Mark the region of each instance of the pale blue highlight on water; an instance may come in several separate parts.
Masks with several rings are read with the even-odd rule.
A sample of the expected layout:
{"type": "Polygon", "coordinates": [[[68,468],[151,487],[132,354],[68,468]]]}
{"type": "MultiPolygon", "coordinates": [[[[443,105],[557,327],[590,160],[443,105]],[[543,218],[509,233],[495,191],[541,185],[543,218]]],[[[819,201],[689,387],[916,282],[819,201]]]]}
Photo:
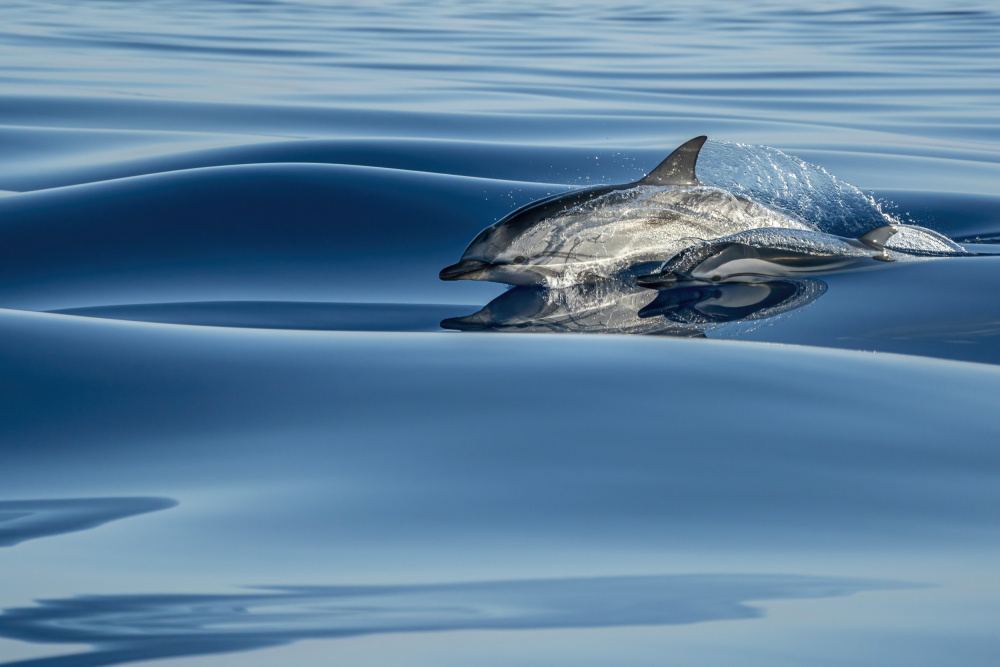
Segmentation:
{"type": "Polygon", "coordinates": [[[635,181],[691,136],[710,135],[698,168],[701,179],[836,232],[855,236],[887,218],[931,228],[986,254],[1000,235],[1000,11],[990,3],[831,4],[816,9],[789,2],[691,4],[566,2],[88,2],[17,0],[0,6],[0,486],[0,663],[76,667],[160,660],[170,667],[295,664],[993,665],[999,652],[998,424],[1000,313],[997,257],[962,257],[822,277],[811,302],[769,319],[705,326],[706,341],[634,336],[506,335],[440,331],[437,321],[474,312],[502,292],[501,286],[438,281],[478,231],[520,205],[574,186],[635,181]]]}

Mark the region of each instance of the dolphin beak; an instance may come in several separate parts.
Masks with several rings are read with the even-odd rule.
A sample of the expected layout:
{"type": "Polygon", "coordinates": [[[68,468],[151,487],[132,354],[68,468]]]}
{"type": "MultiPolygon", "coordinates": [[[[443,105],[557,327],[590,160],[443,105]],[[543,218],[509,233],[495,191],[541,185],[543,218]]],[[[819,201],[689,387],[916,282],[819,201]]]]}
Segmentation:
{"type": "Polygon", "coordinates": [[[484,319],[480,313],[477,313],[467,316],[448,318],[440,322],[441,328],[462,331],[481,331],[491,328],[490,324],[484,319]]]}
{"type": "Polygon", "coordinates": [[[465,279],[478,279],[479,273],[491,265],[488,263],[477,260],[463,260],[442,270],[439,274],[440,279],[447,281],[465,279]]]}

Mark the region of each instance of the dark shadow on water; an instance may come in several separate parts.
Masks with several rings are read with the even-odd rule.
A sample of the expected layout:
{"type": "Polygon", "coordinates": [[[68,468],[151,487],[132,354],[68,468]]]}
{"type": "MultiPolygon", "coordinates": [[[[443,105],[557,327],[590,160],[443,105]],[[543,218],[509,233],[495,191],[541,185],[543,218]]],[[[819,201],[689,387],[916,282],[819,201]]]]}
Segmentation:
{"type": "Polygon", "coordinates": [[[0,501],[0,547],[13,546],[28,540],[90,529],[115,520],[174,507],[179,503],[171,499],[150,497],[123,497],[119,498],[95,498],[0,501]]]}
{"type": "Polygon", "coordinates": [[[764,612],[746,601],[836,597],[864,591],[889,590],[914,587],[894,582],[791,575],[674,575],[474,582],[453,584],[374,586],[310,586],[265,588],[243,593],[208,595],[165,594],[84,596],[39,602],[37,606],[5,610],[0,617],[0,636],[29,642],[92,645],[93,652],[1,663],[37,667],[95,667],[162,658],[240,651],[285,644],[304,639],[339,638],[386,633],[470,630],[513,630],[670,625],[761,617],[764,612]]]}
{"type": "Polygon", "coordinates": [[[275,329],[357,331],[437,331],[441,318],[457,309],[455,305],[355,303],[233,301],[138,304],[88,307],[58,310],[49,312],[81,316],[148,322],[208,326],[275,329]]]}

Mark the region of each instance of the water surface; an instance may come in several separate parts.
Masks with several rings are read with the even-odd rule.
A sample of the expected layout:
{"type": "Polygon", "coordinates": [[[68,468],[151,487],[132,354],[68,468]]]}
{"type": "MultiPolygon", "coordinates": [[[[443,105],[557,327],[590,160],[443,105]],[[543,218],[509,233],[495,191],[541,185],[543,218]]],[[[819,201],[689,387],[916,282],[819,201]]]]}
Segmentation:
{"type": "Polygon", "coordinates": [[[1000,225],[1000,13],[989,3],[877,5],[838,2],[816,10],[785,2],[688,5],[574,3],[238,2],[77,3],[35,0],[0,7],[0,551],[0,664],[72,667],[145,663],[187,667],[290,664],[496,664],[993,665],[998,651],[998,424],[1000,308],[996,303],[1000,225]],[[818,277],[805,287],[775,287],[758,309],[715,310],[696,298],[665,315],[638,317],[660,295],[643,288],[554,293],[437,280],[478,231],[518,206],[577,186],[636,181],[683,141],[709,134],[698,168],[703,180],[852,236],[887,218],[936,230],[980,254],[818,277]],[[492,331],[450,331],[437,323],[483,311],[492,331]]]}

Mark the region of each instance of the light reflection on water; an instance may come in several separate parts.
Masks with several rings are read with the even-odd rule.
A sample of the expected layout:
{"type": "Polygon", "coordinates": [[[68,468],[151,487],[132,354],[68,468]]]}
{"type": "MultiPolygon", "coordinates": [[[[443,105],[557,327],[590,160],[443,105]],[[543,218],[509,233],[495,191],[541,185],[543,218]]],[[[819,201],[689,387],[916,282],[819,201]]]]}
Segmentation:
{"type": "MultiPolygon", "coordinates": [[[[995,125],[999,92],[996,69],[1000,16],[990,3],[970,3],[961,10],[946,11],[936,2],[874,7],[846,2],[819,10],[790,3],[713,3],[709,6],[620,5],[592,2],[505,5],[501,12],[493,4],[388,2],[362,6],[287,0],[269,3],[131,3],[11,2],[0,9],[0,62],[5,63],[3,112],[36,95],[57,97],[32,101],[33,124],[50,125],[59,115],[60,97],[71,103],[76,96],[267,105],[278,104],[306,112],[332,108],[442,113],[530,114],[538,119],[544,114],[593,116],[583,124],[566,117],[535,140],[565,145],[601,139],[613,145],[648,146],[653,137],[674,136],[663,125],[680,126],[736,140],[812,148],[874,146],[874,150],[990,160],[999,139],[995,125]]],[[[379,129],[400,137],[411,136],[420,119],[379,129]]],[[[228,132],[246,124],[248,111],[237,106],[231,110],[228,132]]],[[[104,110],[119,122],[128,122],[113,103],[104,110]]],[[[460,123],[451,122],[437,137],[461,131],[460,123]]],[[[287,122],[271,128],[282,136],[295,129],[287,122]]],[[[272,114],[264,105],[250,116],[272,114]]]]}
{"type": "Polygon", "coordinates": [[[989,3],[972,3],[963,11],[940,11],[940,3],[925,2],[893,7],[842,2],[816,10],[791,3],[719,3],[677,6],[638,3],[622,6],[596,2],[506,4],[450,2],[423,3],[383,2],[361,6],[287,0],[265,3],[78,4],[67,2],[15,2],[5,4],[3,51],[9,94],[54,93],[118,94],[218,101],[251,100],[378,108],[476,111],[643,114],[672,115],[679,110],[772,120],[774,111],[786,119],[870,129],[901,121],[926,126],[948,115],[952,133],[977,122],[993,125],[986,103],[996,105],[998,93],[982,79],[993,77],[1000,17],[989,3]]]}

